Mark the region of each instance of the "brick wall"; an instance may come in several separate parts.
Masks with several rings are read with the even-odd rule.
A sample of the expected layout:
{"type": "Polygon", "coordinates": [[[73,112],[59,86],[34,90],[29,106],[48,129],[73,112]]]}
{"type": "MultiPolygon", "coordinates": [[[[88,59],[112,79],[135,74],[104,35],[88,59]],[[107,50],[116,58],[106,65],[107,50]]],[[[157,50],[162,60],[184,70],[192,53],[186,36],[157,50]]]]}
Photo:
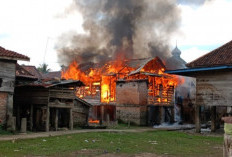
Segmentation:
{"type": "Polygon", "coordinates": [[[148,89],[147,80],[131,80],[127,81],[118,81],[116,85],[116,111],[117,119],[127,123],[129,121],[137,125],[146,125],[147,123],[147,107],[148,93],[148,89]]]}
{"type": "Polygon", "coordinates": [[[146,125],[147,123],[147,106],[131,105],[125,106],[127,105],[119,105],[116,107],[117,113],[117,119],[122,121],[126,123],[129,121],[132,123],[136,124],[137,125],[146,125]]]}
{"type": "Polygon", "coordinates": [[[117,104],[123,105],[121,104],[130,105],[128,104],[137,105],[147,105],[148,93],[147,81],[145,80],[142,80],[138,81],[118,81],[116,87],[116,100],[117,104]]]}
{"type": "Polygon", "coordinates": [[[6,108],[7,104],[8,94],[3,92],[0,92],[0,124],[1,124],[5,123],[6,119],[6,108]]]}

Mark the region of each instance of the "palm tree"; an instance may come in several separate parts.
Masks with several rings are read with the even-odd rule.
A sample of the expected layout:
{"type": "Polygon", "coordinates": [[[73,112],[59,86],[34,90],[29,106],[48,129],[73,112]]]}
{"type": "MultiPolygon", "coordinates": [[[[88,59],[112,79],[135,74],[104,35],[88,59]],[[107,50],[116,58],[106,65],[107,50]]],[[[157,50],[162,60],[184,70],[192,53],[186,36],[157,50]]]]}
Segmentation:
{"type": "Polygon", "coordinates": [[[44,63],[42,64],[40,64],[38,68],[37,66],[37,70],[44,74],[50,72],[50,69],[48,68],[48,64],[44,63]]]}

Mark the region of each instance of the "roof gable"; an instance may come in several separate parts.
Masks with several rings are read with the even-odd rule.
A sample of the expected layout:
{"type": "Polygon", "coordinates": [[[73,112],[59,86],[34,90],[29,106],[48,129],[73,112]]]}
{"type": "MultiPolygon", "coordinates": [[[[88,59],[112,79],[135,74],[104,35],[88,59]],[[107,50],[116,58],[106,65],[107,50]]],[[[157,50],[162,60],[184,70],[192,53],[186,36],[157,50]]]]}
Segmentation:
{"type": "Polygon", "coordinates": [[[215,66],[228,65],[232,65],[232,39],[231,41],[210,52],[191,62],[187,64],[186,65],[186,66],[191,68],[198,67],[208,67],[215,66]]]}
{"type": "Polygon", "coordinates": [[[30,59],[30,58],[26,56],[15,52],[10,50],[8,50],[0,46],[0,59],[14,60],[18,60],[29,61],[30,59]]]}
{"type": "Polygon", "coordinates": [[[35,66],[27,65],[21,65],[21,66],[33,75],[39,79],[43,78],[42,77],[42,74],[39,72],[35,66]]]}
{"type": "Polygon", "coordinates": [[[24,78],[37,80],[37,78],[32,74],[25,69],[21,66],[18,64],[16,64],[16,77],[19,77],[24,78]]]}

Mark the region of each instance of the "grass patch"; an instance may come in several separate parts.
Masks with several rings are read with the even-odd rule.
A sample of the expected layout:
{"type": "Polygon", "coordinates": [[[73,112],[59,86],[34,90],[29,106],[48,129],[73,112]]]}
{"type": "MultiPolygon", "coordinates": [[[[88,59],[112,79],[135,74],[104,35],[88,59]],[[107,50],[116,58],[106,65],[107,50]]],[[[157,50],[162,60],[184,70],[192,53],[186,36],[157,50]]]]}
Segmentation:
{"type": "Polygon", "coordinates": [[[8,131],[6,131],[3,125],[0,125],[0,136],[3,135],[11,135],[12,133],[8,131]]]}
{"type": "Polygon", "coordinates": [[[83,133],[71,135],[59,136],[55,137],[41,138],[26,140],[9,141],[5,142],[0,142],[0,156],[23,156],[27,155],[50,156],[67,156],[73,152],[84,151],[88,150],[92,151],[92,156],[107,153],[122,154],[130,154],[128,155],[143,153],[148,152],[146,153],[165,154],[181,157],[198,156],[222,156],[222,149],[223,137],[212,137],[192,135],[186,134],[187,133],[172,131],[174,132],[166,131],[148,131],[150,132],[134,133],[93,133],[83,133]]]}

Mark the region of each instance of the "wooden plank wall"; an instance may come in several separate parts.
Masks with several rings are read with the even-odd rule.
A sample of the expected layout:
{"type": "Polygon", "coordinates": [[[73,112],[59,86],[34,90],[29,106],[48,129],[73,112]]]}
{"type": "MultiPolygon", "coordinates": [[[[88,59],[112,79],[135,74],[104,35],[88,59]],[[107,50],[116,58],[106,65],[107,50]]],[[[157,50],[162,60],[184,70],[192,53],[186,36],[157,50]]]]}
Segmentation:
{"type": "Polygon", "coordinates": [[[48,89],[42,89],[44,88],[39,89],[27,88],[29,89],[25,88],[16,88],[15,90],[15,94],[14,99],[16,104],[48,104],[48,98],[49,94],[48,89]]]}
{"type": "Polygon", "coordinates": [[[224,71],[220,70],[222,71],[207,72],[201,73],[197,75],[196,102],[197,105],[216,106],[232,106],[232,71],[224,71]]]}
{"type": "Polygon", "coordinates": [[[10,61],[4,60],[0,60],[0,80],[1,78],[0,83],[1,81],[0,87],[0,91],[7,92],[12,92],[13,94],[14,90],[15,77],[16,65],[16,61],[10,61]]]}

